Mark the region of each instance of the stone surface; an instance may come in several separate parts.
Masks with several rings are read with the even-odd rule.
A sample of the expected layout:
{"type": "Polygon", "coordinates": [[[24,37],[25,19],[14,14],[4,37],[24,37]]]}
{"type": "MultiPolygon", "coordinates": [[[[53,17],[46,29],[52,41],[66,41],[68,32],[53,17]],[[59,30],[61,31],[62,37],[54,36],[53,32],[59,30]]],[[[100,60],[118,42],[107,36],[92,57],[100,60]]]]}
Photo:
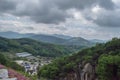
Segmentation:
{"type": "Polygon", "coordinates": [[[0,78],[8,78],[8,70],[6,69],[0,69],[0,78]]]}

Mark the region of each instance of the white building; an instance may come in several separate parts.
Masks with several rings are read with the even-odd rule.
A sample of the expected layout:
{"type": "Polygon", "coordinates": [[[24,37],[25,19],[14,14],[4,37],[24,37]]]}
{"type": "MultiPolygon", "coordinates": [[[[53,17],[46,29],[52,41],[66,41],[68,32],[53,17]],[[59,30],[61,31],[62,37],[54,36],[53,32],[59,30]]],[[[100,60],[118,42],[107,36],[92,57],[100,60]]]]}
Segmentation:
{"type": "Polygon", "coordinates": [[[27,57],[33,55],[27,52],[23,52],[21,53],[16,53],[16,56],[21,57],[27,57]]]}

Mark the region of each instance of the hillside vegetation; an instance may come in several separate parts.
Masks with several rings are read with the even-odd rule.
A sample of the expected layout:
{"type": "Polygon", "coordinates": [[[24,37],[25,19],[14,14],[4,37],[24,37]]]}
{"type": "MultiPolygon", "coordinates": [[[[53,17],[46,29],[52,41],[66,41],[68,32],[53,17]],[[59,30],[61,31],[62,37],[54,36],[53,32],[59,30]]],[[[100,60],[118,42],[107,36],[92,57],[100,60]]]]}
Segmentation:
{"type": "Polygon", "coordinates": [[[22,71],[23,73],[24,69],[24,68],[19,65],[12,60],[7,57],[4,55],[0,53],[0,64],[4,65],[18,71],[22,71]]]}
{"type": "MultiPolygon", "coordinates": [[[[40,69],[38,76],[41,77],[43,77],[54,80],[60,80],[61,76],[63,78],[67,76],[67,74],[72,73],[78,72],[83,69],[84,65],[87,63],[93,64],[94,68],[95,73],[94,71],[95,77],[96,77],[100,80],[118,80],[118,77],[120,80],[120,39],[114,38],[113,37],[112,41],[110,41],[104,44],[96,44],[96,46],[89,48],[84,49],[77,53],[70,56],[64,57],[57,59],[52,63],[48,65],[46,65],[40,69]],[[80,66],[80,70],[79,68],[80,66]]],[[[75,80],[73,79],[68,79],[71,80],[75,80]]]]}
{"type": "Polygon", "coordinates": [[[48,57],[58,57],[69,54],[72,52],[71,49],[68,48],[68,47],[56,45],[47,43],[40,42],[35,40],[25,38],[19,39],[9,39],[1,37],[0,38],[0,52],[5,53],[3,52],[7,52],[13,54],[20,52],[28,52],[34,55],[38,55],[48,57]]]}

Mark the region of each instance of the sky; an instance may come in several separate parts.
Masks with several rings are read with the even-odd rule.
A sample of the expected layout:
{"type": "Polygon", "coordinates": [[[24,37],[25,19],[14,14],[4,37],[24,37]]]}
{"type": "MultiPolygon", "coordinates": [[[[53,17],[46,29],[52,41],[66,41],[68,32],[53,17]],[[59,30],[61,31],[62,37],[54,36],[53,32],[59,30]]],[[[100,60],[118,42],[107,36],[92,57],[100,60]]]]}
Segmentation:
{"type": "Polygon", "coordinates": [[[110,39],[114,37],[120,37],[120,0],[0,0],[0,32],[10,31],[22,33],[26,33],[45,34],[58,34],[67,35],[75,37],[82,37],[88,39],[101,39],[106,40],[110,39]]]}

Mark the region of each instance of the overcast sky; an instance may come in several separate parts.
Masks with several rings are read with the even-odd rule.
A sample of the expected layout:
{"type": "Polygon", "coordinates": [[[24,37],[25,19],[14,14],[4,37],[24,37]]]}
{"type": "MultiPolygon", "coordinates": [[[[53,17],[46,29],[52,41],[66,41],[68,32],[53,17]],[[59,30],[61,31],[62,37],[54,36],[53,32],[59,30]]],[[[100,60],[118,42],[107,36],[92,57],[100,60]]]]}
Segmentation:
{"type": "Polygon", "coordinates": [[[12,31],[22,33],[30,33],[53,34],[61,34],[68,35],[76,37],[82,37],[88,39],[110,39],[113,37],[120,37],[120,0],[0,0],[0,31],[12,31]]]}

